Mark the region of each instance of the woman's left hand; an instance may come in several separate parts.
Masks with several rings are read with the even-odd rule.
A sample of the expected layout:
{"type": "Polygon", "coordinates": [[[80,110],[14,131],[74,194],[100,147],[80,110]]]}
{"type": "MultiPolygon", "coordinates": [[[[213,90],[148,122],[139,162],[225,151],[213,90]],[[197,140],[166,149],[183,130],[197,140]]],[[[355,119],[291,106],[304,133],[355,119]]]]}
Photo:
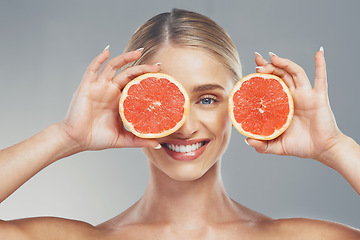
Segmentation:
{"type": "Polygon", "coordinates": [[[262,141],[251,139],[247,139],[248,144],[256,149],[256,151],[263,153],[267,153],[296,156],[304,158],[312,158],[329,165],[326,161],[331,153],[331,149],[339,142],[344,135],[340,131],[337,126],[329,104],[327,87],[326,70],[326,66],[323,51],[318,51],[315,55],[315,65],[316,71],[315,76],[314,87],[313,88],[304,70],[299,66],[290,60],[271,54],[270,63],[258,54],[255,59],[258,66],[256,72],[273,74],[282,78],[289,88],[293,97],[295,109],[293,119],[288,129],[276,139],[268,141],[262,141]]]}

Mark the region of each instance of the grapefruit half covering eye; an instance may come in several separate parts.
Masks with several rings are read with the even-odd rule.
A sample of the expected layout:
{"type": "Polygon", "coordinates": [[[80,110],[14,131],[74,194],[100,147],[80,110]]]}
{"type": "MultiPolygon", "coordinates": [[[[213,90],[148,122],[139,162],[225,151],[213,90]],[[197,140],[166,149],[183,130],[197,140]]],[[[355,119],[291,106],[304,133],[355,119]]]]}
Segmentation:
{"type": "Polygon", "coordinates": [[[187,117],[189,109],[189,98],[184,88],[179,82],[169,75],[161,73],[148,73],[139,76],[127,84],[123,90],[120,98],[119,107],[119,112],[123,122],[131,132],[137,136],[144,138],[158,138],[166,136],[178,130],[183,124],[187,117]]]}
{"type": "Polygon", "coordinates": [[[294,111],[294,103],[289,89],[282,79],[274,75],[258,73],[254,73],[246,76],[239,80],[233,88],[229,96],[229,114],[234,127],[242,134],[248,137],[261,140],[270,140],[276,138],[286,130],[291,123],[294,111]]]}

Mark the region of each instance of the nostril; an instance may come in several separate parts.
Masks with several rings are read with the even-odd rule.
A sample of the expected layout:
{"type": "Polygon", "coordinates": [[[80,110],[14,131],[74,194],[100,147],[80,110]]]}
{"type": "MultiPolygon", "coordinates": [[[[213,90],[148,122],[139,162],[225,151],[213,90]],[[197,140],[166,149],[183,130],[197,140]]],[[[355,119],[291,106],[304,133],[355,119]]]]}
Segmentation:
{"type": "Polygon", "coordinates": [[[180,129],[174,133],[177,134],[185,138],[189,138],[190,136],[195,135],[193,134],[197,131],[193,130],[184,130],[186,131],[180,129]]]}
{"type": "Polygon", "coordinates": [[[183,126],[178,129],[175,133],[184,138],[188,138],[195,134],[197,131],[196,129],[190,126],[185,123],[183,126]]]}
{"type": "Polygon", "coordinates": [[[174,133],[178,134],[181,138],[188,138],[193,137],[194,134],[198,131],[200,124],[200,122],[197,117],[198,112],[192,112],[190,108],[190,110],[186,120],[182,126],[174,133]]]}

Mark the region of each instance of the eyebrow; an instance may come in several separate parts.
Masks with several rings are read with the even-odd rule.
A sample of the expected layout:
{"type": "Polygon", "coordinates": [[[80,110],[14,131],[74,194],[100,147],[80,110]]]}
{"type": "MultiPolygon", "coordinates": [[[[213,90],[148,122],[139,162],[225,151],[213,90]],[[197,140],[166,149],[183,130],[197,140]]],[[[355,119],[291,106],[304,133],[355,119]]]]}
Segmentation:
{"type": "Polygon", "coordinates": [[[198,92],[211,90],[218,89],[226,91],[224,90],[226,89],[222,86],[218,84],[203,84],[205,85],[200,85],[193,88],[192,91],[194,92],[198,92]]]}

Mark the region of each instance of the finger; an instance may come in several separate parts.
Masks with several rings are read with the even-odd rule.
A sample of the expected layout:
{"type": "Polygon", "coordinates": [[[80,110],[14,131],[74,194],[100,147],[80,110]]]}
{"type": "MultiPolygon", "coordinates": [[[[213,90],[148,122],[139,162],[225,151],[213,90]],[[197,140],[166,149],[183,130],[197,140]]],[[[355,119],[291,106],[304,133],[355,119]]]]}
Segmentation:
{"type": "Polygon", "coordinates": [[[122,137],[119,138],[115,145],[115,148],[126,147],[151,147],[153,148],[158,147],[159,144],[157,140],[155,139],[149,139],[141,138],[136,136],[132,133],[126,130],[125,131],[122,137]]]}
{"type": "Polygon", "coordinates": [[[265,153],[267,149],[268,146],[267,141],[262,141],[250,138],[246,138],[248,139],[245,139],[245,142],[250,146],[254,148],[257,152],[261,153],[265,153]]]}
{"type": "Polygon", "coordinates": [[[319,92],[322,93],[326,93],[327,95],[327,79],[326,68],[326,64],[324,56],[323,48],[321,47],[319,51],[315,54],[315,75],[314,90],[319,92]]]}
{"type": "Polygon", "coordinates": [[[255,61],[257,65],[258,66],[262,66],[268,63],[268,61],[267,61],[257,52],[255,52],[255,61]]]}
{"type": "Polygon", "coordinates": [[[272,64],[270,63],[268,63],[263,66],[257,67],[256,70],[259,73],[266,73],[275,75],[281,78],[286,84],[289,88],[290,90],[294,90],[295,89],[295,85],[294,81],[292,77],[288,72],[281,68],[276,67],[272,64]]]}
{"type": "Polygon", "coordinates": [[[100,73],[97,79],[100,81],[107,82],[112,80],[118,70],[125,65],[138,59],[141,57],[141,50],[137,50],[125,53],[124,53],[108,61],[103,68],[100,73]]]}
{"type": "Polygon", "coordinates": [[[245,141],[248,145],[254,148],[257,152],[261,153],[272,154],[283,155],[284,153],[284,152],[279,142],[280,141],[272,140],[267,141],[265,140],[259,140],[248,138],[245,141]]]}
{"type": "Polygon", "coordinates": [[[146,73],[153,72],[158,72],[161,70],[161,66],[159,62],[158,64],[150,65],[140,65],[128,68],[121,72],[113,78],[112,82],[117,85],[119,89],[123,89],[128,82],[141,75],[146,73]]]}
{"type": "Polygon", "coordinates": [[[292,77],[296,88],[312,88],[310,83],[305,72],[300,66],[289,60],[284,58],[279,57],[271,52],[271,57],[270,61],[272,62],[274,66],[281,68],[288,72],[292,77]]]}
{"type": "Polygon", "coordinates": [[[108,47],[106,49],[94,59],[93,60],[89,65],[84,75],[83,80],[84,81],[95,81],[97,77],[98,73],[99,70],[102,64],[109,58],[110,54],[108,47]]]}

